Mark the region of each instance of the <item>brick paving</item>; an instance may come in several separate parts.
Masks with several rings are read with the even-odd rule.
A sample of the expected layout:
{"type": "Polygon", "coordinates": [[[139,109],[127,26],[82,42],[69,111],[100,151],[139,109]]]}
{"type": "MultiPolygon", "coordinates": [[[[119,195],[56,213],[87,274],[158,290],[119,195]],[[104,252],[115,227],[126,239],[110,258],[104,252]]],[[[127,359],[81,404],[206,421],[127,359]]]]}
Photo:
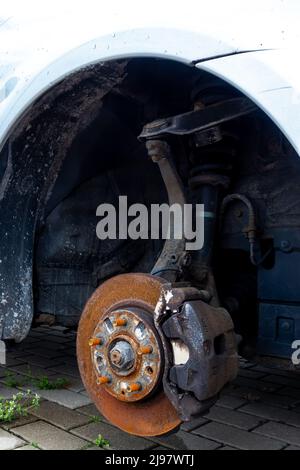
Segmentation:
{"type": "Polygon", "coordinates": [[[300,450],[300,376],[293,372],[288,372],[252,364],[242,360],[240,374],[236,381],[225,389],[216,405],[205,416],[196,419],[191,423],[184,423],[176,433],[156,438],[142,438],[129,435],[110,425],[100,414],[92,403],[83,387],[77,367],[75,353],[75,334],[61,327],[40,327],[31,331],[28,337],[23,343],[13,346],[8,353],[7,367],[0,367],[0,397],[9,398],[21,389],[31,388],[41,396],[41,405],[30,414],[11,423],[0,423],[0,450],[80,450],[101,450],[93,444],[99,434],[109,441],[111,449],[148,449],[158,451],[165,449],[182,450],[254,450],[258,449],[283,450],[300,450]],[[39,390],[32,377],[48,376],[51,381],[60,378],[67,378],[67,387],[62,390],[39,390]],[[19,382],[12,387],[8,386],[9,379],[8,374],[19,382]]]}

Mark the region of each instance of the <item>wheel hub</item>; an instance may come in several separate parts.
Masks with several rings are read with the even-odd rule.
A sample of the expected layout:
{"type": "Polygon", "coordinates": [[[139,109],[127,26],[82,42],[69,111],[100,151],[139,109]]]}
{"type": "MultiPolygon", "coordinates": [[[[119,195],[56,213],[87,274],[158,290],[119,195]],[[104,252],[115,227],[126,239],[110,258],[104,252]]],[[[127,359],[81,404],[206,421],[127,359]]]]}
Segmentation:
{"type": "Polygon", "coordinates": [[[126,341],[118,340],[109,354],[109,359],[111,366],[117,368],[121,372],[125,372],[131,369],[134,363],[135,358],[135,354],[133,349],[130,344],[126,341]]]}
{"type": "Polygon", "coordinates": [[[99,321],[89,342],[91,349],[91,357],[98,384],[104,387],[109,394],[122,401],[133,402],[144,399],[154,391],[160,379],[162,368],[162,352],[159,338],[156,332],[151,316],[140,308],[120,308],[110,312],[105,318],[99,321]]]}

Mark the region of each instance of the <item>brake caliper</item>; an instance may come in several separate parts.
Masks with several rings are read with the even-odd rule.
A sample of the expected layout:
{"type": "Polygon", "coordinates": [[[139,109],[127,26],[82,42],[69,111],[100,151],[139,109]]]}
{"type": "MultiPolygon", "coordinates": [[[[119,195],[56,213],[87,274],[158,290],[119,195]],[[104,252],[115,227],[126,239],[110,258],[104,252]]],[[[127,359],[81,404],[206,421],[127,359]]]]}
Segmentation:
{"type": "Polygon", "coordinates": [[[163,378],[164,391],[184,422],[195,416],[203,413],[217,400],[219,393],[227,383],[235,379],[238,371],[238,359],[236,341],[233,322],[228,312],[224,309],[210,306],[207,302],[208,296],[207,292],[191,288],[178,288],[164,285],[162,289],[162,294],[157,306],[155,314],[155,323],[161,338],[165,352],[165,370],[163,378]]]}

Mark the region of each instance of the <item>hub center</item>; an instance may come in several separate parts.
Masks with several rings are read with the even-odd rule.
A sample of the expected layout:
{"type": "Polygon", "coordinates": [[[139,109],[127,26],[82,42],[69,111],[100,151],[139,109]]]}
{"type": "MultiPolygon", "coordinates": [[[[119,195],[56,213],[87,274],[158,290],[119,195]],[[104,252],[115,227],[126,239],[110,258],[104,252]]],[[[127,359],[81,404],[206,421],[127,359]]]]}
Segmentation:
{"type": "Polygon", "coordinates": [[[133,349],[131,345],[127,341],[121,340],[117,340],[116,342],[110,351],[109,355],[109,359],[113,367],[117,368],[121,371],[127,371],[133,367],[135,360],[135,354],[133,349]]]}

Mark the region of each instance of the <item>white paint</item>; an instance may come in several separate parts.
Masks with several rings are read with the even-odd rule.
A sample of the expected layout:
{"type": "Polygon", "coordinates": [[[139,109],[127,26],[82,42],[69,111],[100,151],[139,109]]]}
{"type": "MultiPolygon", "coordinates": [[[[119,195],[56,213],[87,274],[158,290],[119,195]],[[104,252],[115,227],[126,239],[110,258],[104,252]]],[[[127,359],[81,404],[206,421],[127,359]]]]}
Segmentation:
{"type": "Polygon", "coordinates": [[[188,0],[180,3],[172,0],[145,2],[135,0],[103,2],[96,0],[87,0],[83,3],[66,0],[53,0],[49,2],[11,0],[1,5],[0,34],[0,149],[16,120],[40,94],[64,76],[88,64],[118,57],[149,56],[173,58],[187,63],[216,56],[250,50],[279,49],[271,52],[260,52],[250,56],[246,54],[215,60],[207,65],[207,69],[231,81],[242,89],[273,117],[285,133],[289,135],[298,152],[300,147],[300,135],[295,117],[299,109],[299,104],[293,104],[293,100],[298,100],[300,76],[297,63],[299,38],[300,1],[296,0],[253,0],[247,3],[236,0],[188,0]],[[278,82],[280,90],[268,92],[278,82]]]}
{"type": "Polygon", "coordinates": [[[180,340],[171,340],[172,349],[173,351],[173,355],[174,365],[185,365],[188,361],[190,356],[188,347],[180,340]]]}
{"type": "Polygon", "coordinates": [[[271,117],[290,141],[300,156],[300,63],[296,59],[298,51],[292,47],[288,50],[278,50],[254,52],[205,62],[198,66],[202,69],[213,73],[238,87],[242,91],[252,99],[271,117]]]}

